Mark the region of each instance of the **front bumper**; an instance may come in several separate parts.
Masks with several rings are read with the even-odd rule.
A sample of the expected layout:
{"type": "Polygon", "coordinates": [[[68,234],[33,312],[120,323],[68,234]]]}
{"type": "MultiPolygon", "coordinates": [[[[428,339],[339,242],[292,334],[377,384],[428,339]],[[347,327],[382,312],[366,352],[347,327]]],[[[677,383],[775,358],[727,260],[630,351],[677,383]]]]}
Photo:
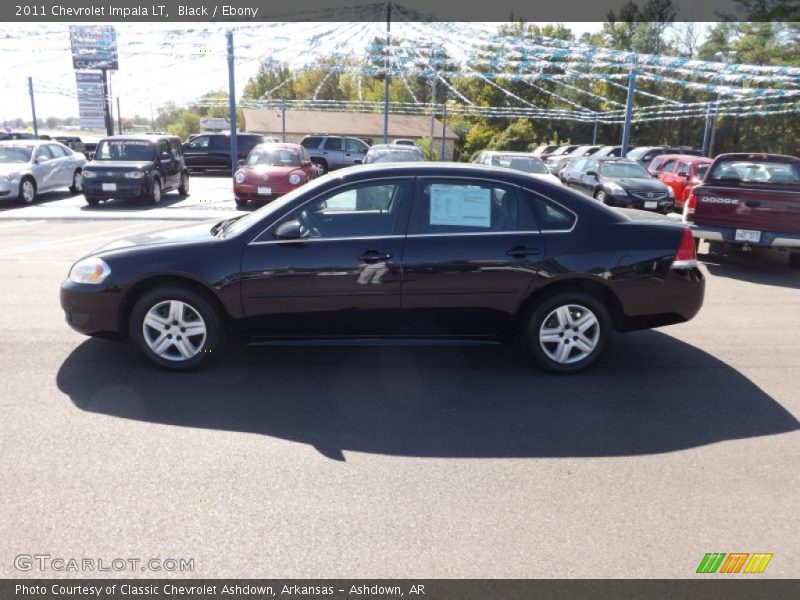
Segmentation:
{"type": "Polygon", "coordinates": [[[101,199],[120,198],[145,198],[149,197],[150,185],[148,179],[144,178],[139,180],[107,181],[98,181],[91,179],[83,179],[83,192],[85,196],[101,199]],[[112,183],[118,188],[114,191],[103,190],[102,185],[112,183]]]}
{"type": "Polygon", "coordinates": [[[277,183],[271,183],[266,187],[270,187],[271,194],[267,195],[258,194],[258,186],[246,184],[240,184],[234,183],[234,194],[237,200],[258,201],[269,201],[294,190],[299,186],[292,185],[287,182],[279,182],[277,183]]]}
{"type": "Polygon", "coordinates": [[[21,179],[14,178],[10,181],[0,177],[0,199],[18,199],[21,179]]]}
{"type": "Polygon", "coordinates": [[[606,196],[611,204],[616,207],[629,208],[667,213],[673,211],[675,206],[675,200],[671,197],[650,200],[641,198],[625,193],[613,193],[606,191],[606,196]],[[645,203],[655,203],[655,206],[650,207],[646,207],[645,203]]]}
{"type": "Polygon", "coordinates": [[[84,284],[78,284],[66,279],[61,285],[60,296],[61,306],[65,313],[65,319],[72,328],[85,335],[106,337],[120,334],[120,325],[119,321],[121,296],[119,289],[111,286],[84,284]]]}
{"type": "Polygon", "coordinates": [[[784,248],[800,248],[800,234],[789,232],[778,232],[761,230],[760,242],[740,241],[735,240],[735,234],[737,229],[748,229],[746,228],[719,227],[700,225],[693,223],[686,223],[695,238],[711,241],[718,241],[735,245],[747,245],[757,247],[784,248]]]}

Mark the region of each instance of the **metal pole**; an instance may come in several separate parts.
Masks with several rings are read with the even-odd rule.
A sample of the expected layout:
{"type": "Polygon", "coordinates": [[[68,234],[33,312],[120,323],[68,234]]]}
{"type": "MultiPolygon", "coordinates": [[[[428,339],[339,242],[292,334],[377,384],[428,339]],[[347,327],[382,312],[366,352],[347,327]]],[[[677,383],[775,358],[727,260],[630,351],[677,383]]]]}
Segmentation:
{"type": "Polygon", "coordinates": [[[445,143],[446,124],[447,118],[447,101],[446,99],[443,108],[442,136],[441,143],[441,149],[440,160],[444,161],[446,148],[445,143]]]}
{"type": "Polygon", "coordinates": [[[281,100],[282,125],[282,142],[286,142],[286,115],[285,100],[281,100]]]}
{"type": "Polygon", "coordinates": [[[38,139],[38,129],[36,113],[35,108],[34,94],[33,89],[32,77],[28,77],[29,92],[30,96],[32,113],[33,125],[34,136],[38,139]]]}
{"type": "Polygon", "coordinates": [[[430,126],[431,136],[430,134],[431,142],[431,147],[433,146],[435,134],[435,123],[436,101],[436,89],[437,77],[435,73],[432,82],[431,110],[431,122],[430,126]]]}
{"type": "Polygon", "coordinates": [[[620,152],[620,156],[624,159],[627,155],[630,139],[630,133],[636,76],[636,58],[634,58],[633,64],[630,73],[624,125],[621,151],[620,152]]]}
{"type": "Polygon", "coordinates": [[[227,52],[229,83],[229,109],[230,131],[231,161],[231,167],[233,173],[238,169],[238,142],[237,138],[235,82],[234,69],[234,54],[233,33],[230,29],[227,33],[227,52]]]}
{"type": "Polygon", "coordinates": [[[716,123],[718,118],[719,108],[719,99],[718,99],[715,107],[714,114],[712,118],[711,127],[710,139],[708,147],[708,155],[709,157],[713,156],[713,152],[715,140],[716,128],[717,130],[716,123]]]}
{"type": "Polygon", "coordinates": [[[706,120],[703,140],[702,147],[702,156],[709,156],[709,143],[712,126],[711,112],[711,106],[709,105],[707,109],[706,120]]]}
{"type": "Polygon", "coordinates": [[[117,106],[117,110],[118,130],[120,135],[124,134],[123,133],[123,130],[121,113],[120,104],[120,99],[118,95],[116,99],[117,106]]]}
{"type": "Polygon", "coordinates": [[[592,145],[596,145],[597,143],[598,131],[598,120],[596,116],[594,123],[593,134],[593,138],[592,145]]]}
{"type": "Polygon", "coordinates": [[[383,144],[388,143],[388,127],[389,95],[389,55],[391,44],[391,1],[387,5],[387,40],[385,62],[384,100],[384,121],[383,144]]]}
{"type": "Polygon", "coordinates": [[[104,96],[104,119],[107,136],[114,136],[114,129],[113,122],[111,118],[110,99],[109,95],[108,74],[107,69],[102,69],[103,88],[104,96]]]}

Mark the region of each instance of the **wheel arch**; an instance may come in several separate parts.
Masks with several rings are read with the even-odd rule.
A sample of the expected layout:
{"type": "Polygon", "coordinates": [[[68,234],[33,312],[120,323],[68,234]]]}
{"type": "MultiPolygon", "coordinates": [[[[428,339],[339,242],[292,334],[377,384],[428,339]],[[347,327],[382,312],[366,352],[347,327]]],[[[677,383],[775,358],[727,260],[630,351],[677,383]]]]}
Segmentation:
{"type": "Polygon", "coordinates": [[[125,293],[120,304],[118,315],[118,329],[121,337],[128,337],[129,321],[132,310],[137,301],[143,294],[157,286],[165,284],[177,284],[182,285],[200,294],[217,309],[227,329],[233,324],[233,317],[213,290],[206,283],[185,274],[161,274],[143,278],[132,285],[125,293]]]}
{"type": "Polygon", "coordinates": [[[593,278],[583,277],[571,277],[554,281],[529,293],[518,309],[512,322],[512,332],[520,332],[525,320],[533,309],[533,308],[546,299],[558,293],[569,291],[577,291],[590,294],[602,303],[608,310],[614,330],[620,330],[624,321],[624,310],[621,302],[615,292],[605,283],[593,278]]]}

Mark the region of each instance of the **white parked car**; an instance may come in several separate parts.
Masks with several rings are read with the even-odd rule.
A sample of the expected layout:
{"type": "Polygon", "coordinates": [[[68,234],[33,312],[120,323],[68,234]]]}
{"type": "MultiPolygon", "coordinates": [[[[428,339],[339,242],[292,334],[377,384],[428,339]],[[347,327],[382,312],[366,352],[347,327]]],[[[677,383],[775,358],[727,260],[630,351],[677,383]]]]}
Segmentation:
{"type": "Polygon", "coordinates": [[[484,151],[473,160],[474,163],[483,165],[504,167],[536,175],[544,176],[545,179],[563,184],[557,176],[551,174],[544,162],[538,157],[530,153],[509,151],[484,151]]]}
{"type": "Polygon", "coordinates": [[[82,153],[75,152],[62,144],[51,140],[12,140],[0,142],[0,199],[18,199],[31,204],[40,194],[62,188],[68,188],[74,194],[82,193],[82,168],[87,161],[82,153]]]}

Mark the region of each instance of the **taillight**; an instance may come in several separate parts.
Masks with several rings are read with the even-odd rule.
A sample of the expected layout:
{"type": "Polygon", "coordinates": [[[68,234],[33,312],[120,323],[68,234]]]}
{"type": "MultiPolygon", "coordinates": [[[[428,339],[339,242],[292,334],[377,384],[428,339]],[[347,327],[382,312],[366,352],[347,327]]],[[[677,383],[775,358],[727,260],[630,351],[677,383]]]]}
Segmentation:
{"type": "Polygon", "coordinates": [[[683,211],[683,223],[690,223],[694,221],[694,215],[697,203],[697,192],[692,191],[684,204],[683,211]]]}
{"type": "Polygon", "coordinates": [[[697,266],[697,257],[695,240],[690,229],[687,227],[684,229],[681,241],[672,264],[672,268],[691,268],[697,266]]]}

